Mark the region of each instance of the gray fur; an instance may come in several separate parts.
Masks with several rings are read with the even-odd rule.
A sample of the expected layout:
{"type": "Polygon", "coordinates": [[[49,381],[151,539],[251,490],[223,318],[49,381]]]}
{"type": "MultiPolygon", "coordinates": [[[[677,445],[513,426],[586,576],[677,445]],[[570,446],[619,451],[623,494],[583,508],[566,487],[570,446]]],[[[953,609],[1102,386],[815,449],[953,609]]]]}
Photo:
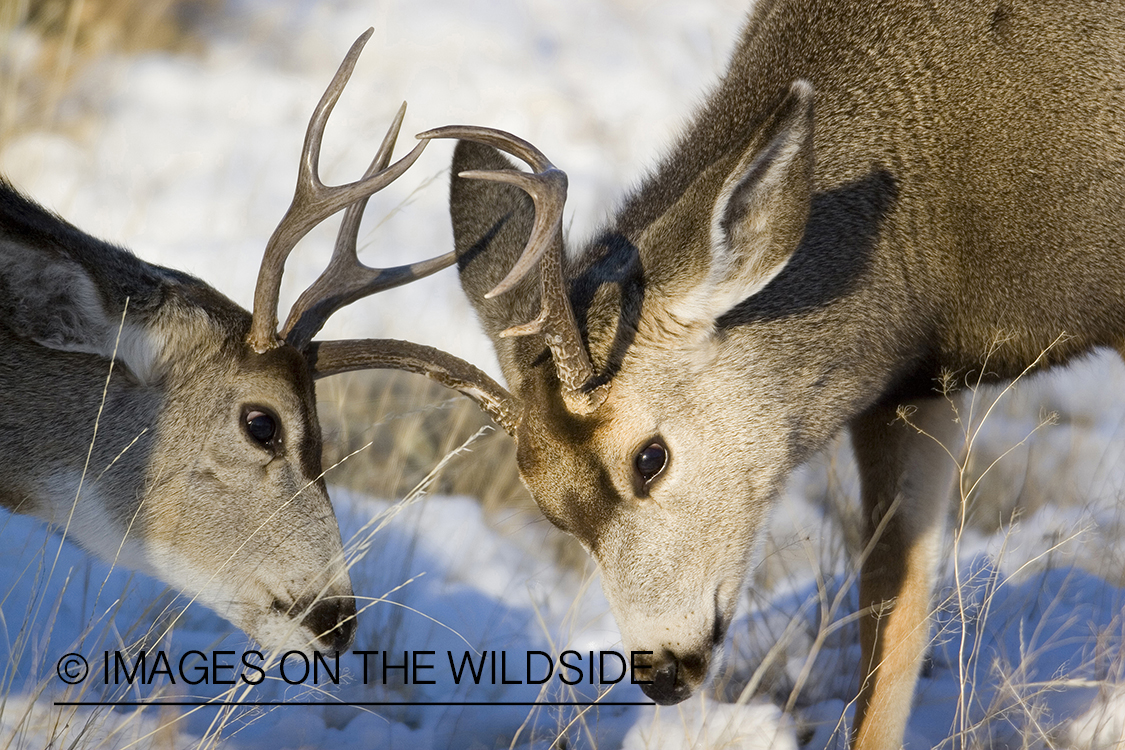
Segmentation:
{"type": "Polygon", "coordinates": [[[66,531],[67,537],[110,563],[145,571],[194,596],[272,648],[344,647],[354,632],[354,605],[337,523],[321,475],[321,441],[311,371],[301,355],[289,346],[258,355],[246,345],[251,315],[196,278],[147,263],[128,252],[90,237],[34,204],[0,180],[0,457],[0,506],[34,515],[66,531]],[[272,450],[252,441],[245,428],[246,411],[253,408],[271,411],[280,420],[281,440],[272,450]]]}

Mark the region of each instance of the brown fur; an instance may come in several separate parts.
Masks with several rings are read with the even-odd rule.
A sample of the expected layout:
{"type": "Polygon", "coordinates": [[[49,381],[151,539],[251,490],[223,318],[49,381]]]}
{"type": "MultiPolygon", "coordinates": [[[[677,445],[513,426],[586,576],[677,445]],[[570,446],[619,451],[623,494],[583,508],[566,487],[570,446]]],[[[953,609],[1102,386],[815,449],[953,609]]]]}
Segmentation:
{"type": "MultiPolygon", "coordinates": [[[[516,436],[522,475],[549,519],[576,534],[597,560],[627,648],[656,652],[649,694],[663,703],[680,701],[698,687],[725,627],[769,507],[790,472],[843,428],[853,430],[872,547],[862,574],[864,664],[854,744],[862,749],[899,747],[928,627],[932,556],[942,529],[951,461],[894,418],[898,405],[917,401],[928,432],[953,440],[955,432],[934,402],[942,373],[1000,381],[1125,339],[1125,5],[1087,0],[957,0],[936,5],[915,0],[763,0],[755,6],[727,72],[670,154],[633,192],[566,271],[576,317],[609,396],[601,408],[584,418],[566,412],[541,338],[498,339],[498,331],[533,318],[538,305],[535,279],[496,299],[483,298],[520,253],[532,218],[528,199],[507,186],[453,179],[451,205],[463,286],[476,308],[523,414],[516,436]],[[659,437],[671,454],[664,472],[640,490],[632,464],[639,451],[659,437]]],[[[462,142],[454,157],[454,172],[507,167],[507,161],[489,149],[462,142]]]]}

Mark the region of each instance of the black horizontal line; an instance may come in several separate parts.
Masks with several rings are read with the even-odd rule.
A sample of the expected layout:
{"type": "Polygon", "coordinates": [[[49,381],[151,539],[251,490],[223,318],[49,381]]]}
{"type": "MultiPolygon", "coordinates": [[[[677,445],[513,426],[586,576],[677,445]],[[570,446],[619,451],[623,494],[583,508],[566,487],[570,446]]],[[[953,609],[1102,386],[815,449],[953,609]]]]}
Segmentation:
{"type": "Polygon", "coordinates": [[[655,706],[655,702],[619,702],[599,701],[577,702],[529,702],[507,701],[486,702],[482,701],[406,702],[354,702],[332,701],[257,701],[249,702],[203,701],[120,701],[116,702],[84,701],[54,701],[53,706],[104,707],[133,707],[156,706],[191,707],[261,707],[306,706],[383,707],[399,706],[480,707],[494,706],[523,707],[585,707],[608,706],[655,706]]]}

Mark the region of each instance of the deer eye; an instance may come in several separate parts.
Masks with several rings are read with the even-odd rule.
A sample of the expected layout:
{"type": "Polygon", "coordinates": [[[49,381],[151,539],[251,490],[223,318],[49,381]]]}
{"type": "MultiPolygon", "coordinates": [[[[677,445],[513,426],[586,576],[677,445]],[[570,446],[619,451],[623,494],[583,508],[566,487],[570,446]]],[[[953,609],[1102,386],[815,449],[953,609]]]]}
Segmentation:
{"type": "Polygon", "coordinates": [[[637,452],[634,459],[634,466],[638,478],[642,487],[647,488],[656,477],[661,474],[668,462],[668,451],[662,441],[656,440],[637,452]]]}
{"type": "Polygon", "coordinates": [[[278,442],[279,432],[276,418],[271,414],[260,409],[248,408],[243,412],[243,426],[248,436],[259,445],[266,448],[274,448],[278,442]]]}

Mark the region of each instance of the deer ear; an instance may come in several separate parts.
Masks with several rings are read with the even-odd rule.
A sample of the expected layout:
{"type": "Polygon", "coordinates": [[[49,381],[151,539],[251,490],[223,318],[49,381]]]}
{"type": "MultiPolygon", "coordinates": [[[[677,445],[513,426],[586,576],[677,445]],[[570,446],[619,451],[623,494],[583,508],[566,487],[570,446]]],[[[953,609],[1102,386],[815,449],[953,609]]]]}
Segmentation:
{"type": "Polygon", "coordinates": [[[498,182],[461,178],[460,173],[472,170],[503,170],[517,168],[505,156],[492,147],[468,141],[459,141],[453,156],[450,196],[450,210],[461,285],[477,313],[486,333],[492,341],[509,384],[514,386],[520,370],[515,364],[516,351],[527,346],[524,338],[500,338],[500,332],[512,326],[534,319],[538,312],[539,290],[539,273],[529,274],[512,289],[489,300],[484,295],[497,285],[517,262],[527,243],[534,221],[534,205],[524,190],[498,182]]]}
{"type": "Polygon", "coordinates": [[[121,361],[139,380],[145,381],[151,378],[156,356],[143,329],[123,319],[121,312],[113,314],[106,307],[95,280],[83,266],[69,259],[14,243],[0,244],[0,311],[5,323],[16,335],[51,349],[92,354],[121,361]]]}
{"type": "Polygon", "coordinates": [[[747,298],[757,293],[782,271],[799,244],[809,215],[814,160],[813,141],[813,88],[807,81],[799,80],[791,85],[784,99],[772,113],[726,178],[713,207],[710,237],[711,262],[706,281],[695,298],[696,315],[703,316],[707,325],[747,298]]]}

